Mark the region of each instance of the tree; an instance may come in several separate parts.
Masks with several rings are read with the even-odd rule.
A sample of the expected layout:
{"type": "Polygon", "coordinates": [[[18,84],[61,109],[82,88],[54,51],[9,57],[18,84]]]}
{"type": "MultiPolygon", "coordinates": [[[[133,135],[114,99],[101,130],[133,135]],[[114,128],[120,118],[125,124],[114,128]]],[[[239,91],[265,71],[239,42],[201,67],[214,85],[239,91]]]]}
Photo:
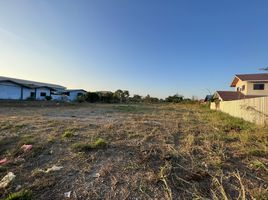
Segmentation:
{"type": "Polygon", "coordinates": [[[149,94],[143,98],[143,101],[146,103],[150,103],[150,100],[151,98],[149,94]]]}
{"type": "Polygon", "coordinates": [[[123,93],[123,102],[127,102],[129,99],[129,97],[130,95],[128,90],[124,90],[123,93]]]}
{"type": "Polygon", "coordinates": [[[100,100],[100,102],[107,103],[113,103],[114,101],[114,93],[110,92],[101,92],[99,93],[98,93],[100,100]]]}
{"type": "Polygon", "coordinates": [[[114,100],[116,103],[120,102],[121,104],[123,99],[124,93],[121,89],[119,89],[116,91],[115,92],[113,96],[114,96],[114,100]]]}
{"type": "Polygon", "coordinates": [[[158,103],[159,101],[159,99],[155,97],[151,97],[149,94],[145,97],[144,97],[143,101],[146,103],[158,103]]]}
{"type": "Polygon", "coordinates": [[[138,95],[134,95],[131,99],[132,102],[138,103],[142,102],[142,96],[138,95]]]}
{"type": "Polygon", "coordinates": [[[88,102],[92,103],[97,102],[101,99],[100,98],[98,94],[99,93],[93,92],[88,92],[85,96],[85,100],[88,102]]]}
{"type": "Polygon", "coordinates": [[[175,95],[167,97],[165,100],[167,102],[178,103],[183,101],[183,96],[178,94],[175,94],[175,95]]]}
{"type": "Polygon", "coordinates": [[[129,97],[129,92],[128,90],[124,90],[124,91],[120,89],[119,89],[116,91],[115,92],[113,96],[114,96],[114,102],[115,102],[119,103],[117,102],[123,103],[124,101],[124,103],[128,101],[129,97]]]}

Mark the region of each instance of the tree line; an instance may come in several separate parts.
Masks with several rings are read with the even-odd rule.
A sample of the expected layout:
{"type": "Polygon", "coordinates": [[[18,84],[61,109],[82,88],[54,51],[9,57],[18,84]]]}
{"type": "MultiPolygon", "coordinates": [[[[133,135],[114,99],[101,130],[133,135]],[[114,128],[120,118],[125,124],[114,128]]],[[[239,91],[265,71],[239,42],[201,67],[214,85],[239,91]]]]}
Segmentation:
{"type": "Polygon", "coordinates": [[[127,90],[122,90],[120,89],[114,92],[107,91],[103,92],[88,92],[84,95],[78,97],[77,101],[79,102],[100,103],[161,103],[165,102],[174,103],[189,102],[193,102],[197,100],[193,98],[192,99],[186,98],[185,99],[183,95],[176,94],[172,96],[168,96],[168,97],[164,99],[160,99],[156,97],[152,97],[148,95],[144,97],[136,94],[131,97],[129,91],[127,90]]]}

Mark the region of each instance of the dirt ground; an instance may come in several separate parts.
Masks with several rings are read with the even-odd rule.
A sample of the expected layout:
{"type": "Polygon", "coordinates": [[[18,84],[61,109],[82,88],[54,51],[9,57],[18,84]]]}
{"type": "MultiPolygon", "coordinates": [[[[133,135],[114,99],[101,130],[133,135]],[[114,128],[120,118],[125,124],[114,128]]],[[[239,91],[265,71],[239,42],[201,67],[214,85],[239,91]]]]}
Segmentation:
{"type": "Polygon", "coordinates": [[[40,106],[28,104],[0,104],[0,160],[6,158],[7,162],[0,164],[0,180],[9,172],[13,172],[17,176],[4,188],[0,189],[0,198],[6,199],[12,193],[23,191],[31,192],[31,199],[144,199],[268,199],[268,158],[267,154],[268,140],[268,127],[260,127],[215,111],[210,111],[207,107],[194,104],[175,104],[131,105],[97,104],[45,105],[40,106]],[[24,151],[20,148],[25,144],[33,145],[31,150],[24,151]],[[57,170],[45,171],[53,166],[63,167],[57,170]],[[66,193],[70,191],[70,198],[66,193]]]}

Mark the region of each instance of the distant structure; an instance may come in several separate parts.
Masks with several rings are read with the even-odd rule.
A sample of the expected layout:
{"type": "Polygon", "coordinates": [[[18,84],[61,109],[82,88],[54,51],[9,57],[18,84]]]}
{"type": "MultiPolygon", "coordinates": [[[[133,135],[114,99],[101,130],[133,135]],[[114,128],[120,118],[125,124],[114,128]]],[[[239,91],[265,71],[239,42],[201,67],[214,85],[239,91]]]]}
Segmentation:
{"type": "Polygon", "coordinates": [[[235,76],[230,86],[235,88],[235,91],[218,91],[214,94],[213,99],[218,99],[221,101],[227,101],[243,99],[250,98],[260,97],[264,96],[268,96],[268,73],[261,73],[257,74],[241,74],[235,75],[235,76]]]}
{"type": "Polygon", "coordinates": [[[3,100],[44,100],[48,99],[55,100],[64,100],[73,101],[77,99],[77,97],[86,93],[86,91],[81,89],[73,90],[67,90],[66,87],[59,85],[47,83],[38,82],[26,80],[7,77],[0,76],[0,99],[3,100]]]}
{"type": "Polygon", "coordinates": [[[205,100],[204,98],[204,102],[209,102],[213,99],[213,95],[206,95],[205,100]]]}

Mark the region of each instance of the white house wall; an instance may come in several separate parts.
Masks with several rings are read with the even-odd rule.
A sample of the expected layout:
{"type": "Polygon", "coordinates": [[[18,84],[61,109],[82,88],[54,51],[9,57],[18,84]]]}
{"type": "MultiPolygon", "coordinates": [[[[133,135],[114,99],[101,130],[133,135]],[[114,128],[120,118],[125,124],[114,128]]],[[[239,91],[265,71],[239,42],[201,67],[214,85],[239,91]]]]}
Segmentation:
{"type": "Polygon", "coordinates": [[[35,92],[35,89],[25,88],[24,86],[23,91],[23,100],[27,100],[30,96],[31,98],[31,92],[35,92]]]}
{"type": "Polygon", "coordinates": [[[70,95],[68,96],[68,100],[73,101],[77,100],[77,95],[80,93],[85,94],[85,92],[81,91],[70,91],[70,95]]]}
{"type": "Polygon", "coordinates": [[[45,100],[45,96],[41,96],[41,93],[44,92],[46,93],[46,96],[51,96],[51,94],[50,89],[46,88],[37,88],[36,91],[36,99],[39,100],[45,100]]]}
{"type": "Polygon", "coordinates": [[[21,91],[22,87],[19,85],[9,82],[1,82],[0,85],[0,99],[6,99],[17,100],[21,99],[21,91]]]}

